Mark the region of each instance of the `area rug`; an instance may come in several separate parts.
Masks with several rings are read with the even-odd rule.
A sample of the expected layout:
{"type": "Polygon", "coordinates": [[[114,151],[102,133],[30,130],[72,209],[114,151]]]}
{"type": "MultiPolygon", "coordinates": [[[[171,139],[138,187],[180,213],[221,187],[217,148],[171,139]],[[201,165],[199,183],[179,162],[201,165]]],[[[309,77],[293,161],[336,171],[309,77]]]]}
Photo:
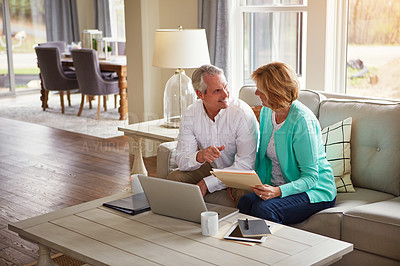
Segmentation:
{"type": "MultiPolygon", "coordinates": [[[[73,258],[66,256],[61,253],[59,253],[51,256],[52,259],[57,265],[62,266],[80,266],[86,264],[82,262],[73,258]]],[[[37,264],[37,261],[24,265],[27,266],[33,266],[37,264]]]]}
{"type": "MultiPolygon", "coordinates": [[[[81,93],[71,94],[71,105],[69,108],[66,96],[64,96],[65,114],[61,114],[60,98],[58,93],[50,91],[48,104],[49,108],[43,111],[41,107],[40,92],[36,91],[35,93],[24,95],[20,95],[10,98],[0,98],[0,117],[12,119],[39,124],[51,127],[74,132],[102,138],[110,138],[123,135],[123,132],[118,131],[118,126],[124,126],[128,124],[128,120],[120,121],[119,116],[118,109],[114,107],[114,95],[109,95],[107,103],[107,113],[103,108],[103,98],[101,101],[101,107],[100,119],[97,121],[97,98],[92,102],[93,108],[89,110],[89,103],[85,103],[83,111],[80,117],[77,116],[79,109],[81,98],[81,93]]],[[[118,96],[117,101],[120,101],[118,96]]]]}

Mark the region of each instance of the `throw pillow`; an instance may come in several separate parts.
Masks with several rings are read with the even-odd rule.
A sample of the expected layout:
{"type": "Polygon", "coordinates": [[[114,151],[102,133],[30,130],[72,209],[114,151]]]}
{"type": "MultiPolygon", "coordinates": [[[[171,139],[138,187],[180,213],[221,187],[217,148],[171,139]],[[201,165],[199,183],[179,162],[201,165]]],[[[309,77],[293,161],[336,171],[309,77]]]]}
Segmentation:
{"type": "Polygon", "coordinates": [[[337,192],[355,192],[351,179],[350,145],[352,118],[350,117],[344,120],[327,127],[322,130],[322,139],[325,147],[326,157],[332,168],[335,179],[336,186],[337,188],[337,192]]]}

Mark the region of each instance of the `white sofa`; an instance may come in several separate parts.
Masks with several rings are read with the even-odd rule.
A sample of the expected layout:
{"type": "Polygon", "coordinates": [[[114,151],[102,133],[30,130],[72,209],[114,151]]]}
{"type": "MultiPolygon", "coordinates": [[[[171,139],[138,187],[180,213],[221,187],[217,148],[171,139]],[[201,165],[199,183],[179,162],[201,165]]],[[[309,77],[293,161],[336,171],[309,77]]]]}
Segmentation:
{"type": "MultiPolygon", "coordinates": [[[[344,257],[338,264],[343,265],[400,265],[400,103],[381,100],[327,98],[322,94],[315,91],[305,90],[300,93],[299,100],[309,107],[319,120],[321,128],[331,125],[348,117],[352,117],[351,142],[351,178],[356,192],[339,193],[334,207],[320,212],[301,223],[292,226],[305,230],[353,243],[354,251],[344,257]]],[[[174,161],[174,150],[177,142],[162,143],[158,148],[157,167],[157,177],[165,178],[170,171],[177,167],[174,161]]],[[[243,87],[238,96],[252,106],[261,105],[260,100],[254,95],[255,87],[243,87]]],[[[205,200],[210,202],[233,206],[225,190],[219,193],[207,195],[205,200]]]]}

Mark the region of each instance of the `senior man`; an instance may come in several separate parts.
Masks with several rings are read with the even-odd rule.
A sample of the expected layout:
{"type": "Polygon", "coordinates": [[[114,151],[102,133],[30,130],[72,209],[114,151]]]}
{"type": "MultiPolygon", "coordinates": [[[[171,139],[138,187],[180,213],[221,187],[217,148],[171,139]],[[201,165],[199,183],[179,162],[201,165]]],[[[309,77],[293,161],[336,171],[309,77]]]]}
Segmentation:
{"type": "MultiPolygon", "coordinates": [[[[242,100],[230,98],[227,82],[223,71],[217,67],[210,65],[203,65],[194,72],[192,76],[193,86],[199,99],[186,109],[181,120],[178,138],[177,153],[175,159],[179,169],[171,172],[166,179],[189,183],[197,184],[204,196],[208,193],[218,194],[218,191],[226,189],[225,185],[218,179],[210,174],[211,168],[224,169],[249,170],[254,169],[257,144],[259,132],[259,125],[252,109],[242,100]]],[[[236,206],[241,196],[249,192],[238,189],[228,188],[229,195],[235,206],[236,206]]]]}

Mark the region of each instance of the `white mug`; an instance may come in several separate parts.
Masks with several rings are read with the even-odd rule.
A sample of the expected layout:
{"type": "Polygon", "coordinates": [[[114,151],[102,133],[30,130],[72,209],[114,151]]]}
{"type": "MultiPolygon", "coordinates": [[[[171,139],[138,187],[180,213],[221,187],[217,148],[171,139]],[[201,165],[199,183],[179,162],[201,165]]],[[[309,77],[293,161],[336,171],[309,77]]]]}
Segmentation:
{"type": "Polygon", "coordinates": [[[215,236],[218,232],[218,213],[213,211],[207,211],[201,213],[201,222],[202,234],[205,236],[215,236]]]}

